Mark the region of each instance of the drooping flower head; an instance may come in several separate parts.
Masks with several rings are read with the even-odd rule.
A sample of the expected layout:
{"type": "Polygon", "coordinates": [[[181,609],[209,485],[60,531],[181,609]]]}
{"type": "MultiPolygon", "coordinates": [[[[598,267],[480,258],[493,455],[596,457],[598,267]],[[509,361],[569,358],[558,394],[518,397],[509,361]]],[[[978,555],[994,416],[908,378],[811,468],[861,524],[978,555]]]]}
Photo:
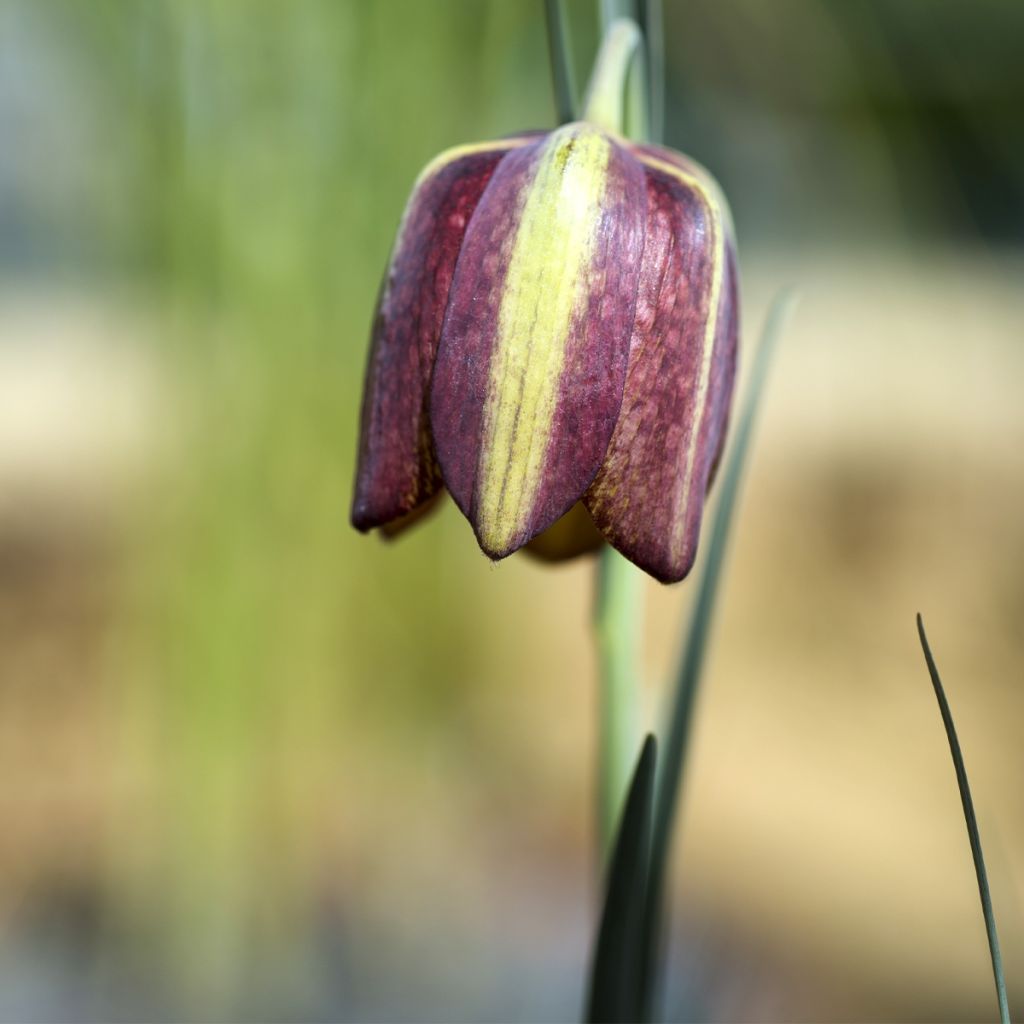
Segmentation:
{"type": "Polygon", "coordinates": [[[378,303],[366,380],[352,521],[358,529],[394,531],[446,488],[471,523],[482,551],[497,560],[530,543],[544,554],[576,553],[601,536],[642,569],[664,582],[681,580],[694,562],[705,496],[725,439],[737,354],[737,280],[730,218],[724,199],[707,170],[666,148],[636,144],[582,120],[545,134],[533,133],[451,149],[422,171],[405,210],[378,303]]]}

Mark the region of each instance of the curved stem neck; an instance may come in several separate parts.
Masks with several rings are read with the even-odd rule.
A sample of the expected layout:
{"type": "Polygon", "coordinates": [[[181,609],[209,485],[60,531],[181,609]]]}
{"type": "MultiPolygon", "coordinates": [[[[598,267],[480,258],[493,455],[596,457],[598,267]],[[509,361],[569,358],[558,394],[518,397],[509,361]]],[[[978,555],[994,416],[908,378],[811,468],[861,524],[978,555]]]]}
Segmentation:
{"type": "MultiPolygon", "coordinates": [[[[642,61],[642,35],[636,23],[630,18],[617,18],[609,27],[605,34],[592,72],[584,102],[583,119],[604,130],[619,135],[625,135],[626,109],[626,90],[631,66],[642,61]]],[[[642,82],[642,75],[636,74],[635,79],[642,82]]]]}

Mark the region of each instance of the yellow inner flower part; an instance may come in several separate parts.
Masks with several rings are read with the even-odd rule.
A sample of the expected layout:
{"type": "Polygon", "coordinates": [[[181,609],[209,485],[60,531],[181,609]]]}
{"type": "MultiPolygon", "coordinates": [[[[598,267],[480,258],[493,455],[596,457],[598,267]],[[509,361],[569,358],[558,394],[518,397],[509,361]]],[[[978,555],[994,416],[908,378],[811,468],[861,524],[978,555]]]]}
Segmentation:
{"type": "Polygon", "coordinates": [[[483,416],[483,443],[477,479],[478,527],[482,541],[492,550],[503,550],[519,540],[527,525],[541,481],[573,316],[585,296],[606,187],[611,140],[587,124],[569,124],[551,134],[540,155],[525,200],[510,255],[499,312],[488,393],[483,416]]]}

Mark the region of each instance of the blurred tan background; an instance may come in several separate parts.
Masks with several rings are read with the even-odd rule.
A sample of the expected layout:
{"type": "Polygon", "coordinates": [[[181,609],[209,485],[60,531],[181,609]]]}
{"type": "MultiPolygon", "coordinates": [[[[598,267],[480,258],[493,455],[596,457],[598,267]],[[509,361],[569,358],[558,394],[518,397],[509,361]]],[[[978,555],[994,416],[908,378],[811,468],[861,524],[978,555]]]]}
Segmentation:
{"type": "MultiPolygon", "coordinates": [[[[592,851],[593,663],[587,628],[593,564],[547,569],[518,556],[491,567],[451,506],[394,545],[358,536],[347,525],[362,367],[375,294],[406,194],[421,165],[445,146],[553,123],[540,4],[462,1],[0,0],[0,1019],[573,1020],[579,1016],[596,887],[592,851]]],[[[669,1019],[962,1021],[995,1018],[986,946],[952,767],[915,636],[913,613],[923,611],[959,725],[988,855],[1012,1001],[1024,1013],[1024,818],[1021,805],[1024,617],[1024,138],[1023,6],[1007,1],[668,2],[668,142],[708,164],[731,197],[741,245],[746,357],[776,288],[796,282],[803,299],[774,369],[734,535],[687,780],[667,1000],[669,1019]]],[[[648,719],[656,721],[693,588],[647,586],[648,719]]],[[[589,63],[597,32],[591,3],[573,0],[578,71],[589,63]]]]}

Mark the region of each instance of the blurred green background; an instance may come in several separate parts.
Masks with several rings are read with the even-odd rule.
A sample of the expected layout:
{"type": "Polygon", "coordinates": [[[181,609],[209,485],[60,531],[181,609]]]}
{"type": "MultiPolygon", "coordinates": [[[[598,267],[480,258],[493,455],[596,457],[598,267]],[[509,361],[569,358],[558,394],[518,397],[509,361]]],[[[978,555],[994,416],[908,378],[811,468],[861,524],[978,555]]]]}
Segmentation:
{"type": "MultiPolygon", "coordinates": [[[[593,564],[550,569],[518,556],[491,567],[452,506],[393,545],[356,535],[347,524],[363,363],[375,294],[408,189],[422,165],[445,146],[553,124],[541,3],[470,0],[0,0],[0,1019],[569,1020],[578,1017],[597,887],[592,853],[593,665],[587,631],[593,564]]],[[[775,370],[742,504],[700,713],[680,844],[667,1007],[672,1020],[972,1020],[995,1016],[984,936],[951,765],[914,634],[913,612],[923,611],[957,716],[987,846],[1012,1000],[1024,1014],[1024,815],[1021,804],[1024,649],[1024,133],[1024,6],[1011,0],[668,0],[668,142],[711,167],[731,198],[740,241],[747,354],[773,291],[795,281],[804,298],[775,370]]],[[[653,720],[682,632],[691,587],[647,587],[648,717],[653,720]]],[[[598,34],[591,0],[571,0],[578,71],[588,68],[598,34]]]]}

